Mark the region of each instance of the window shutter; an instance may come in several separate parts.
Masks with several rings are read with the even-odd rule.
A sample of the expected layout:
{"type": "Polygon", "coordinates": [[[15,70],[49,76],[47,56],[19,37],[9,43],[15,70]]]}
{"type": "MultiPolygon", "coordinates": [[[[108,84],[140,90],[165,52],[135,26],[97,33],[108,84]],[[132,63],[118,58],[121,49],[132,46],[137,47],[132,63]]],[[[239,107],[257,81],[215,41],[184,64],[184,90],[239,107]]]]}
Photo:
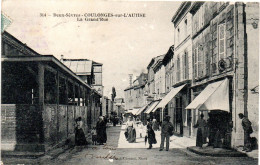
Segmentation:
{"type": "Polygon", "coordinates": [[[183,54],[182,57],[182,73],[181,71],[182,75],[182,80],[185,80],[185,73],[186,69],[185,64],[185,54],[183,54]]]}
{"type": "Polygon", "coordinates": [[[219,32],[219,36],[218,34],[219,40],[219,60],[225,58],[225,24],[221,24],[220,26],[219,24],[219,30],[218,28],[219,32]]]}
{"type": "Polygon", "coordinates": [[[185,63],[185,79],[188,79],[189,66],[188,63],[188,52],[185,52],[185,59],[184,57],[185,63]]]}
{"type": "Polygon", "coordinates": [[[195,48],[193,52],[193,56],[194,70],[194,78],[197,78],[198,77],[197,70],[197,66],[198,68],[197,63],[197,48],[195,48]]]}

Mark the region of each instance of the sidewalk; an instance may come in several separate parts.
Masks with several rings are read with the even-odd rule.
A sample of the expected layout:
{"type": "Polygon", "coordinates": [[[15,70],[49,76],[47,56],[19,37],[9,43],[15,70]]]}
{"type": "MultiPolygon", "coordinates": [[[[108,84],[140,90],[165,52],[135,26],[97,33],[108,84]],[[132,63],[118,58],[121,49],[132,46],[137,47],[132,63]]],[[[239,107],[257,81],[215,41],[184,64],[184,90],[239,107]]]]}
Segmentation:
{"type": "MultiPolygon", "coordinates": [[[[175,148],[186,148],[190,151],[200,155],[210,156],[219,157],[249,157],[253,158],[258,159],[258,150],[254,150],[251,152],[246,152],[242,151],[242,148],[238,148],[237,150],[229,150],[221,148],[219,148],[205,147],[201,149],[198,147],[196,147],[196,140],[183,136],[184,137],[174,136],[174,135],[170,137],[170,149],[175,148]]],[[[137,131],[136,143],[129,143],[126,139],[124,134],[126,125],[122,125],[118,144],[118,148],[148,148],[149,145],[148,142],[145,146],[145,142],[144,137],[145,135],[141,138],[137,131]]],[[[153,148],[158,148],[159,150],[161,139],[160,131],[155,131],[156,136],[157,144],[153,144],[153,148]]]]}

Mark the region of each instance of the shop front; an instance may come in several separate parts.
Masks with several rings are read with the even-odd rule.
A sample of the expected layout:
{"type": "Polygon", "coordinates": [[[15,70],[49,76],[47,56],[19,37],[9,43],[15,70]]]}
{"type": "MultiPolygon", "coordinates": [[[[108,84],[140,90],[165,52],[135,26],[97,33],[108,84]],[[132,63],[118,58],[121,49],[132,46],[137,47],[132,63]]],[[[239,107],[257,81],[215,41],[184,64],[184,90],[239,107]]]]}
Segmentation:
{"type": "Polygon", "coordinates": [[[214,82],[207,85],[205,89],[203,89],[197,97],[185,108],[187,111],[187,122],[190,127],[190,134],[196,137],[196,128],[193,128],[201,114],[204,114],[204,119],[207,123],[206,131],[205,132],[205,136],[207,136],[208,141],[208,145],[217,148],[230,148],[231,146],[232,119],[231,112],[230,103],[230,99],[229,94],[230,96],[229,80],[227,77],[226,79],[214,82]]]}

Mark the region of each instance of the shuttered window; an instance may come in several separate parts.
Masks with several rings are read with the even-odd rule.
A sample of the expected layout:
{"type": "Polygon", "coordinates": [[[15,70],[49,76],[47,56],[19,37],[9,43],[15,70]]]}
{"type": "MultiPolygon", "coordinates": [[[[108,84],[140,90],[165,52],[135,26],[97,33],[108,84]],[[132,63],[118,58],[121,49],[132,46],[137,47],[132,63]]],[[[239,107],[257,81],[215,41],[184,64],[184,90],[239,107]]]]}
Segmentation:
{"type": "Polygon", "coordinates": [[[225,24],[220,24],[218,27],[218,38],[219,54],[219,60],[225,58],[225,51],[226,47],[225,42],[225,24]]]}
{"type": "Polygon", "coordinates": [[[186,51],[183,56],[183,78],[184,80],[188,79],[188,54],[186,51]]]}
{"type": "Polygon", "coordinates": [[[176,78],[177,76],[177,82],[181,81],[180,80],[180,59],[181,58],[177,57],[177,70],[176,75],[177,73],[176,78]]]}
{"type": "Polygon", "coordinates": [[[198,48],[195,48],[194,51],[194,57],[193,55],[194,63],[194,78],[198,77],[198,64],[197,60],[198,56],[197,58],[198,54],[197,56],[198,48]]]}
{"type": "Polygon", "coordinates": [[[203,63],[203,48],[204,47],[200,46],[198,48],[198,55],[197,53],[198,61],[197,59],[198,67],[198,77],[202,77],[203,75],[204,66],[203,63]]]}

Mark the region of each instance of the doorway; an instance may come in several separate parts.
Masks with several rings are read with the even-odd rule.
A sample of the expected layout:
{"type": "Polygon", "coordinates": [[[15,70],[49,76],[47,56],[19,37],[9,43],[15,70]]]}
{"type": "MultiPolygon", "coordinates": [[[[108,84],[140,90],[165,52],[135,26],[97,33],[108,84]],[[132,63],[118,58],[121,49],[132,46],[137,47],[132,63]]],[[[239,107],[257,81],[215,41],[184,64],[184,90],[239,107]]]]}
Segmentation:
{"type": "Polygon", "coordinates": [[[176,97],[176,106],[174,114],[174,119],[175,117],[174,124],[175,132],[178,134],[183,135],[183,123],[182,112],[183,108],[182,104],[183,106],[182,102],[182,100],[183,102],[182,97],[176,97]]]}

